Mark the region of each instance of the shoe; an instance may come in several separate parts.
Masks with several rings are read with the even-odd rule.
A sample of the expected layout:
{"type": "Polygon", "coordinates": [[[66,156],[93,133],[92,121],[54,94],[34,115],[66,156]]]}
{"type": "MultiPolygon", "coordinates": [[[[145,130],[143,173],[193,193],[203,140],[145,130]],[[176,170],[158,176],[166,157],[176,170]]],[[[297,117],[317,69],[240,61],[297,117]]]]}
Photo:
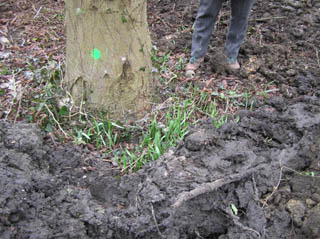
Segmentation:
{"type": "Polygon", "coordinates": [[[194,78],[195,76],[195,72],[200,66],[203,61],[204,61],[204,57],[200,58],[191,57],[191,58],[185,69],[186,71],[186,77],[189,78],[194,78]]]}
{"type": "Polygon", "coordinates": [[[228,57],[227,60],[227,67],[231,70],[239,70],[240,68],[240,64],[238,62],[236,57],[230,58],[232,57],[228,57]]]}

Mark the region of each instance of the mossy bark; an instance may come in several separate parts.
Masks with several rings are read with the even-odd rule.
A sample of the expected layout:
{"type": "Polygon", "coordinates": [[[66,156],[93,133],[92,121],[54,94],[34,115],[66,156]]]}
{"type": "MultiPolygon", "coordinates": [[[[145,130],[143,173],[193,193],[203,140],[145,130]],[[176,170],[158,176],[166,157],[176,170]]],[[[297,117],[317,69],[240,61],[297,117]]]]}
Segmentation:
{"type": "Polygon", "coordinates": [[[150,109],[152,87],[151,80],[151,61],[150,56],[151,42],[148,30],[146,11],[146,0],[68,0],[66,3],[66,12],[67,34],[66,75],[65,80],[67,89],[71,94],[76,105],[85,103],[86,107],[92,110],[108,111],[112,119],[140,118],[150,109]]]}

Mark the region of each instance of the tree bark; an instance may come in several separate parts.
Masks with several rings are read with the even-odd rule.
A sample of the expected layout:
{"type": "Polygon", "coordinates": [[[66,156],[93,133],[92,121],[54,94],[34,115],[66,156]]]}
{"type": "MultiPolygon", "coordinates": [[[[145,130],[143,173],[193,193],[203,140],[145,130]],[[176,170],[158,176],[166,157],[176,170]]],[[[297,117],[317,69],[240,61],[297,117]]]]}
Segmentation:
{"type": "Polygon", "coordinates": [[[67,39],[66,68],[66,74],[65,81],[67,90],[72,94],[73,102],[77,105],[82,104],[92,110],[107,111],[112,119],[136,119],[141,117],[150,108],[152,87],[151,80],[151,61],[150,56],[151,42],[148,30],[146,11],[146,0],[67,0],[66,5],[67,39]]]}

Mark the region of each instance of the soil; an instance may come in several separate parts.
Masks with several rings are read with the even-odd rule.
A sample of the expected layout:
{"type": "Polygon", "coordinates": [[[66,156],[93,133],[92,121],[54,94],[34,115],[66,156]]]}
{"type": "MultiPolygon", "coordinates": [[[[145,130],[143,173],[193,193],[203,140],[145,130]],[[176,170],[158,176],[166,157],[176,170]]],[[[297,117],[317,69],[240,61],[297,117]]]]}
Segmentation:
{"type": "MultiPolygon", "coordinates": [[[[267,1],[257,0],[253,9],[247,38],[240,52],[239,59],[243,69],[238,74],[230,73],[220,65],[229,16],[229,2],[225,3],[204,65],[199,75],[204,79],[227,77],[230,84],[238,84],[248,87],[260,86],[273,82],[278,92],[274,97],[256,102],[254,111],[243,110],[238,112],[240,119],[239,123],[229,122],[217,130],[211,120],[204,120],[189,130],[188,134],[176,148],[171,148],[158,160],[150,163],[136,173],[120,177],[110,164],[101,160],[101,155],[73,145],[49,145],[44,142],[40,129],[36,125],[23,123],[11,124],[0,120],[0,238],[91,238],[140,239],[163,238],[173,239],[214,238],[222,239],[253,238],[320,238],[320,74],[319,70],[320,20],[320,3],[316,1],[297,1],[291,0],[267,1]]],[[[191,47],[191,28],[196,14],[198,1],[168,0],[148,1],[150,26],[155,44],[164,51],[169,48],[174,54],[182,54],[191,47]]],[[[220,83],[216,80],[212,87],[220,83]]]]}

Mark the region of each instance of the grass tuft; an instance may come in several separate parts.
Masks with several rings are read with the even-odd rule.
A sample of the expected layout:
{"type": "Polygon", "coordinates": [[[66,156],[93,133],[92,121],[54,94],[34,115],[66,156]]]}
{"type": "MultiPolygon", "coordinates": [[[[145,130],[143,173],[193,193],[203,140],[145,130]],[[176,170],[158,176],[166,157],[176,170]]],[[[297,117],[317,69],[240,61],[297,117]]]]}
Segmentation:
{"type": "MultiPolygon", "coordinates": [[[[200,119],[212,119],[215,127],[219,128],[230,119],[230,115],[235,115],[237,109],[245,109],[252,110],[255,97],[267,98],[271,92],[275,91],[270,83],[261,90],[248,88],[244,91],[235,87],[230,89],[226,83],[218,87],[210,87],[211,80],[205,83],[206,87],[201,87],[193,82],[185,84],[183,73],[187,61],[184,54],[173,55],[170,51],[160,52],[155,46],[152,51],[152,57],[153,63],[159,75],[160,86],[158,95],[162,98],[161,107],[156,107],[143,123],[138,121],[128,124],[124,122],[116,122],[109,119],[103,112],[97,113],[91,113],[85,112],[85,102],[79,107],[73,105],[70,94],[64,90],[62,82],[64,69],[63,65],[52,60],[39,69],[29,62],[29,75],[33,77],[33,83],[32,88],[23,103],[27,110],[19,112],[26,114],[21,118],[27,118],[31,122],[38,123],[45,134],[58,141],[71,141],[75,144],[81,145],[100,152],[104,155],[104,159],[112,163],[124,173],[129,173],[139,170],[149,161],[157,160],[168,148],[176,146],[188,132],[189,126],[198,124],[200,119]]],[[[238,122],[241,118],[235,117],[234,122],[238,122]]],[[[8,74],[3,68],[2,74],[8,74]]],[[[6,93],[0,90],[0,95],[6,93]]]]}

